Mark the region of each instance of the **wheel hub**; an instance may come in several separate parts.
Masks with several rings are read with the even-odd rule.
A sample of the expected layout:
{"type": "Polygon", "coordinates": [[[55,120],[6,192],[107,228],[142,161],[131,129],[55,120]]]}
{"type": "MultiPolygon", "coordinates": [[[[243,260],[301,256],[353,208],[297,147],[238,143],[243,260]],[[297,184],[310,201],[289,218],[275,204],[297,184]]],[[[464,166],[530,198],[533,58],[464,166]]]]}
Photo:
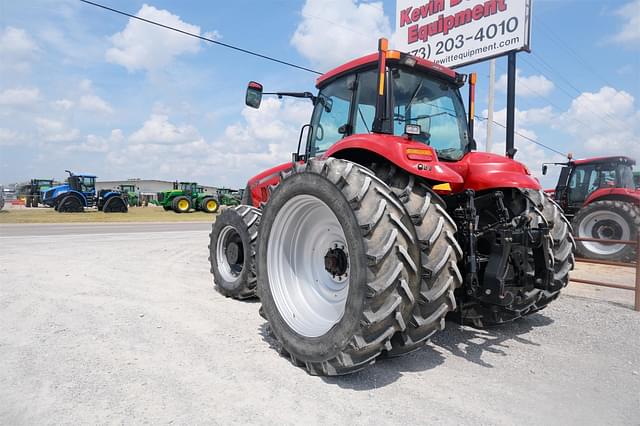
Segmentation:
{"type": "Polygon", "coordinates": [[[593,228],[592,234],[593,238],[612,239],[621,239],[623,231],[619,225],[619,224],[611,220],[600,220],[596,222],[593,228]]]}
{"type": "Polygon", "coordinates": [[[227,259],[230,264],[234,264],[238,263],[239,257],[239,248],[237,243],[235,242],[229,242],[227,246],[226,251],[227,259]]]}
{"type": "Polygon", "coordinates": [[[343,246],[340,247],[336,244],[334,248],[330,248],[327,252],[324,258],[325,270],[334,278],[338,277],[340,278],[346,274],[348,266],[348,259],[343,246]]]}

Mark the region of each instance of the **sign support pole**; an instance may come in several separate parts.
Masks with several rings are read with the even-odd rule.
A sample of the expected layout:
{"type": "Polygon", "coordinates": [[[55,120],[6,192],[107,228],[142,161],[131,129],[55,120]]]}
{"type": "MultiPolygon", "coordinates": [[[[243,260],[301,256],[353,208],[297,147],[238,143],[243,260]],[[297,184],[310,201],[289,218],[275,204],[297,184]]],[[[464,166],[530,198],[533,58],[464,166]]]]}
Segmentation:
{"type": "Polygon", "coordinates": [[[508,81],[507,86],[507,112],[506,135],[506,157],[513,159],[517,151],[515,148],[514,140],[515,136],[515,106],[516,84],[516,52],[510,52],[508,55],[508,73],[507,77],[508,81]]]}

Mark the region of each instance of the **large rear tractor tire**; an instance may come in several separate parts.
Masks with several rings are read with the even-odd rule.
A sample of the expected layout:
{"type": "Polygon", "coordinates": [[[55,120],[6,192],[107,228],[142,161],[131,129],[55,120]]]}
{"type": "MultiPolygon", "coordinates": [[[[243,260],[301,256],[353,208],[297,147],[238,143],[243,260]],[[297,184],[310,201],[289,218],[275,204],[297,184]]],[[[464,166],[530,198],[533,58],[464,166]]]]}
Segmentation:
{"type": "Polygon", "coordinates": [[[382,352],[392,350],[391,340],[394,335],[407,329],[419,284],[419,252],[414,228],[403,207],[388,187],[369,170],[351,162],[330,158],[326,160],[311,160],[277,186],[263,210],[258,241],[258,294],[262,303],[262,312],[283,352],[289,355],[294,364],[305,368],[312,375],[340,375],[355,372],[373,363],[382,352]]]}
{"type": "MultiPolygon", "coordinates": [[[[640,226],[640,209],[631,203],[620,201],[605,201],[593,202],[580,210],[573,219],[573,227],[575,236],[582,238],[595,238],[615,240],[627,240],[636,241],[638,230],[640,226]]],[[[577,253],[582,257],[608,261],[631,262],[636,259],[636,247],[632,245],[620,244],[610,244],[577,240],[577,253]]]]}
{"type": "Polygon", "coordinates": [[[202,200],[201,205],[201,209],[203,212],[212,214],[216,213],[219,209],[220,204],[219,203],[215,198],[211,197],[207,197],[202,200]]]}
{"type": "Polygon", "coordinates": [[[209,244],[211,271],[213,275],[216,290],[225,296],[237,299],[246,299],[256,296],[256,286],[257,280],[255,262],[258,233],[258,227],[260,223],[261,211],[251,206],[242,205],[224,210],[216,220],[212,227],[209,244]]]}
{"type": "Polygon", "coordinates": [[[117,196],[113,196],[113,197],[107,200],[103,207],[103,213],[128,213],[128,208],[127,203],[122,198],[117,196]]]}
{"type": "Polygon", "coordinates": [[[462,286],[462,277],[458,265],[462,257],[462,251],[455,237],[457,230],[456,224],[443,207],[444,202],[423,183],[416,180],[414,176],[388,163],[373,166],[375,173],[389,186],[404,205],[415,227],[420,248],[421,281],[419,293],[415,295],[417,301],[414,306],[412,317],[405,331],[397,334],[392,340],[393,348],[389,355],[394,356],[406,354],[422,347],[435,332],[444,329],[446,315],[456,309],[454,290],[462,286]]]}
{"type": "MultiPolygon", "coordinates": [[[[528,214],[532,227],[540,227],[547,223],[549,228],[549,238],[542,241],[541,247],[533,248],[527,256],[520,259],[518,253],[510,253],[507,265],[506,286],[511,293],[513,299],[510,304],[502,305],[485,303],[481,300],[470,298],[461,291],[457,294],[459,298],[458,303],[461,308],[463,321],[473,326],[481,328],[506,323],[532,314],[545,308],[560,295],[561,290],[569,283],[569,274],[575,264],[574,254],[575,242],[571,234],[571,225],[557,204],[541,191],[529,190],[522,190],[522,194],[530,199],[528,214]],[[533,287],[526,287],[513,276],[516,261],[535,263],[539,266],[533,273],[538,284],[533,287]],[[548,251],[550,258],[549,263],[545,264],[544,250],[548,251]]],[[[480,227],[483,221],[481,212],[480,227]]]]}
{"type": "Polygon", "coordinates": [[[84,207],[81,201],[77,196],[73,195],[67,195],[59,202],[58,207],[58,212],[63,213],[79,213],[84,211],[84,207]]]}
{"type": "Polygon", "coordinates": [[[191,207],[191,203],[188,197],[180,196],[175,198],[172,202],[172,209],[177,213],[187,213],[190,211],[191,207]]]}

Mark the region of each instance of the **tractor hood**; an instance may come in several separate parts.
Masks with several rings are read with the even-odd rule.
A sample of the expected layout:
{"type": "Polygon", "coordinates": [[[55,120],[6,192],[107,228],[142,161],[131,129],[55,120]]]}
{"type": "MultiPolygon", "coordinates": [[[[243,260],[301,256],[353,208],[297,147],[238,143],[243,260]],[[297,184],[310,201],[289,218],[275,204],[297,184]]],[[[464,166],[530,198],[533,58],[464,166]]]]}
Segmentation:
{"type": "Polygon", "coordinates": [[[62,184],[64,185],[55,186],[50,188],[45,191],[42,191],[42,197],[45,204],[54,200],[61,194],[68,192],[70,188],[68,184],[62,184]]]}
{"type": "Polygon", "coordinates": [[[480,191],[498,188],[516,188],[540,190],[541,188],[540,184],[530,173],[527,167],[523,164],[519,162],[500,155],[482,152],[470,152],[462,160],[452,163],[447,163],[448,167],[454,170],[463,177],[465,183],[458,185],[452,185],[454,192],[470,189],[476,191],[480,191]]]}

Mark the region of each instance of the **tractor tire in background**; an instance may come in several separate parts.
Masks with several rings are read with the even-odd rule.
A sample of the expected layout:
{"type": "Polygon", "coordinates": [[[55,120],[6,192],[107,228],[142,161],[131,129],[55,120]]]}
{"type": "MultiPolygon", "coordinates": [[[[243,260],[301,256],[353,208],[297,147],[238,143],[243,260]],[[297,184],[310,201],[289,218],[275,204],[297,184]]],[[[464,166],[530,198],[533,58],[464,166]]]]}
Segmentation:
{"type": "Polygon", "coordinates": [[[31,208],[31,198],[32,197],[28,196],[26,197],[25,198],[25,207],[27,208],[31,208]]]}
{"type": "MultiPolygon", "coordinates": [[[[636,241],[638,232],[640,228],[640,208],[631,203],[620,201],[610,201],[606,200],[594,202],[579,210],[573,220],[574,236],[581,238],[596,238],[616,240],[627,240],[636,241]]],[[[609,244],[576,240],[578,254],[582,257],[607,261],[628,262],[636,261],[636,246],[625,244],[609,244]]]]}
{"type": "MultiPolygon", "coordinates": [[[[574,253],[575,249],[575,242],[571,233],[571,226],[561,209],[549,196],[541,191],[527,190],[522,190],[523,194],[531,200],[535,205],[530,206],[529,215],[532,219],[539,216],[537,212],[541,212],[550,229],[549,233],[550,238],[547,242],[547,248],[553,257],[553,265],[546,266],[549,270],[549,279],[546,285],[548,289],[532,288],[525,292],[508,305],[485,304],[476,300],[470,299],[461,291],[456,295],[459,297],[458,304],[462,311],[461,315],[464,322],[475,327],[482,328],[512,321],[532,314],[545,308],[560,295],[561,290],[568,285],[570,272],[575,265],[574,253]]],[[[513,262],[512,255],[508,261],[513,262]]],[[[537,255],[543,256],[539,251],[537,255]]],[[[544,250],[542,247],[536,250],[544,250]]]]}
{"type": "Polygon", "coordinates": [[[373,363],[382,352],[392,350],[391,338],[408,327],[419,284],[419,251],[414,228],[402,205],[387,186],[368,169],[347,161],[331,158],[324,160],[312,159],[282,181],[272,193],[261,218],[257,253],[258,295],[262,303],[262,313],[283,352],[289,355],[294,364],[305,368],[312,375],[340,375],[355,372],[373,363]]]}
{"type": "Polygon", "coordinates": [[[444,329],[446,315],[456,309],[454,291],[462,285],[462,276],[457,263],[462,259],[462,251],[455,237],[457,225],[443,207],[446,205],[437,194],[433,193],[427,185],[416,180],[415,176],[388,163],[371,166],[375,172],[393,191],[403,204],[415,227],[420,248],[421,281],[419,293],[415,294],[416,301],[410,321],[406,330],[396,335],[392,340],[393,349],[387,355],[394,356],[406,354],[422,347],[435,332],[444,329]]]}
{"type": "Polygon", "coordinates": [[[172,208],[169,206],[164,205],[163,208],[165,211],[170,211],[172,208]]]}
{"type": "Polygon", "coordinates": [[[257,246],[258,230],[262,211],[253,207],[245,205],[241,205],[236,207],[227,209],[221,213],[212,226],[212,230],[210,234],[209,257],[216,290],[225,296],[237,299],[246,299],[256,296],[256,286],[257,282],[255,260],[257,246]]]}
{"type": "Polygon", "coordinates": [[[172,204],[172,209],[177,213],[188,213],[191,208],[192,207],[189,198],[182,196],[180,196],[173,199],[172,204]]]}
{"type": "Polygon", "coordinates": [[[66,195],[58,204],[57,211],[61,213],[79,213],[85,211],[81,200],[75,195],[66,195]]]}
{"type": "Polygon", "coordinates": [[[201,210],[206,213],[212,213],[210,214],[216,213],[219,209],[219,203],[215,198],[211,197],[204,197],[201,203],[201,210]]]}
{"type": "Polygon", "coordinates": [[[127,203],[120,197],[116,196],[112,196],[111,198],[106,201],[102,209],[104,213],[128,213],[128,208],[127,203]]]}
{"type": "Polygon", "coordinates": [[[253,202],[249,186],[248,184],[243,192],[243,194],[241,200],[241,205],[246,205],[253,206],[253,202]]]}

